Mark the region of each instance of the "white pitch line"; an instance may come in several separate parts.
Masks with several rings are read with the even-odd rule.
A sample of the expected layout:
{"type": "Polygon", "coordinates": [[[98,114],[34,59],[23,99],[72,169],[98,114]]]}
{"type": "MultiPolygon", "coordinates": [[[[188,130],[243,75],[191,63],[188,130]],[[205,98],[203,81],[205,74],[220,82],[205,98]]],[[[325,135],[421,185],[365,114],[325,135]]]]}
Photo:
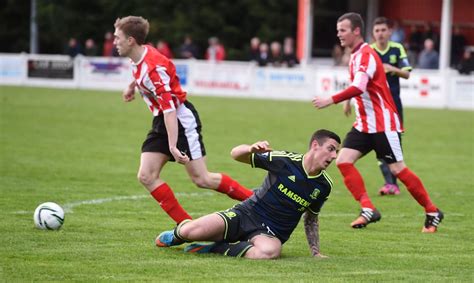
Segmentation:
{"type": "MultiPolygon", "coordinates": [[[[118,196],[106,198],[87,200],[77,201],[63,204],[62,206],[65,212],[69,213],[73,213],[73,208],[83,205],[92,205],[101,204],[109,202],[129,200],[138,200],[150,197],[150,196],[146,194],[141,195],[123,196],[118,196]]],[[[207,191],[203,192],[197,192],[189,193],[179,192],[175,193],[175,197],[195,197],[210,196],[214,195],[212,192],[207,191]]],[[[28,214],[33,212],[29,211],[21,210],[23,211],[17,211],[13,214],[28,214]]]]}

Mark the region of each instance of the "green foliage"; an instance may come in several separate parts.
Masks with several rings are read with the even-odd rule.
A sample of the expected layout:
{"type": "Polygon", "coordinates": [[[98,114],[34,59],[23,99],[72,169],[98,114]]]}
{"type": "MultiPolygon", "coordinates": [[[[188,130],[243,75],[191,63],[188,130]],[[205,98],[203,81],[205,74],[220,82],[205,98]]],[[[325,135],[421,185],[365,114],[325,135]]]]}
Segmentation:
{"type": "MultiPolygon", "coordinates": [[[[0,92],[0,238],[0,281],[10,282],[47,281],[107,281],[111,280],[193,282],[347,282],[389,281],[434,282],[472,282],[473,242],[473,196],[474,112],[419,109],[405,109],[407,132],[404,136],[404,153],[407,164],[420,176],[434,200],[447,214],[438,234],[428,235],[420,233],[424,218],[423,211],[404,189],[398,197],[377,197],[376,192],[383,181],[372,153],[357,164],[365,180],[370,195],[383,215],[383,220],[362,230],[353,230],[348,226],[358,213],[358,207],[344,186],[337,168],[333,164],[328,171],[336,185],[321,214],[321,246],[328,259],[318,260],[310,257],[303,229],[300,224],[284,247],[281,260],[257,261],[229,258],[216,255],[191,255],[182,253],[182,248],[156,248],[152,241],[159,232],[172,228],[174,224],[136,181],[140,146],[150,125],[151,115],[141,100],[123,104],[119,92],[109,92],[13,87],[0,86],[0,92]],[[60,231],[41,231],[34,228],[32,216],[36,206],[45,201],[54,201],[68,208],[64,226],[60,231]]],[[[353,120],[345,118],[339,106],[317,111],[307,102],[191,97],[190,99],[200,112],[208,157],[208,169],[217,172],[226,172],[249,187],[258,187],[266,173],[234,161],[229,156],[230,149],[237,144],[267,139],[273,148],[302,152],[306,150],[309,137],[317,128],[331,129],[344,136],[353,120]]],[[[195,217],[230,207],[236,202],[223,195],[194,187],[180,165],[168,164],[162,175],[174,190],[182,205],[195,217]]]]}
{"type": "MultiPolygon", "coordinates": [[[[280,1],[227,1],[193,0],[174,1],[168,0],[130,0],[126,1],[104,0],[37,0],[40,53],[52,53],[59,54],[63,52],[70,37],[75,37],[83,44],[88,37],[94,39],[98,45],[102,46],[105,31],[113,31],[113,24],[116,18],[131,15],[138,15],[147,18],[151,25],[148,41],[155,44],[159,38],[169,42],[171,47],[176,50],[182,44],[184,36],[188,34],[192,36],[203,54],[208,45],[207,41],[210,36],[217,36],[227,49],[228,59],[234,60],[247,58],[246,48],[252,36],[259,36],[265,41],[277,40],[282,41],[285,36],[296,36],[296,11],[297,1],[290,0],[280,1]]],[[[4,42],[0,46],[0,52],[20,52],[29,50],[29,1],[16,1],[8,0],[5,5],[5,9],[0,9],[0,17],[5,23],[0,26],[0,39],[4,42]]]]}

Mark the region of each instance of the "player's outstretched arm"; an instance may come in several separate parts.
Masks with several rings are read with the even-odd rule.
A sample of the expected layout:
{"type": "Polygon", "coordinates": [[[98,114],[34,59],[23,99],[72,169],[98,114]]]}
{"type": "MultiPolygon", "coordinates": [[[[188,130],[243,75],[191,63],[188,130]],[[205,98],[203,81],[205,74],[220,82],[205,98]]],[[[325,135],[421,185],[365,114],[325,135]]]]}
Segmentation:
{"type": "Polygon", "coordinates": [[[250,158],[252,153],[260,153],[269,152],[273,150],[270,146],[268,142],[269,141],[258,141],[251,145],[244,144],[234,147],[231,151],[231,155],[234,160],[245,163],[250,164],[251,162],[250,158]]]}
{"type": "Polygon", "coordinates": [[[319,257],[324,258],[327,256],[322,255],[320,252],[319,228],[319,221],[318,216],[313,214],[309,212],[305,212],[303,215],[305,232],[311,253],[313,257],[319,257]]]}

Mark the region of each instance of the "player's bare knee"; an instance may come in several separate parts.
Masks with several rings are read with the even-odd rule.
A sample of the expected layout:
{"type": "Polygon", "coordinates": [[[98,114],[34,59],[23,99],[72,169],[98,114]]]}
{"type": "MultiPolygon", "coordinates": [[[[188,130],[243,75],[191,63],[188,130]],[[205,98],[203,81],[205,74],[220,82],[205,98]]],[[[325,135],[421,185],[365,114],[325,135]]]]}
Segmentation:
{"type": "Polygon", "coordinates": [[[197,187],[202,188],[209,188],[209,185],[207,180],[206,177],[202,176],[193,176],[192,179],[192,181],[197,187]]]}
{"type": "Polygon", "coordinates": [[[246,254],[245,257],[253,259],[274,259],[279,257],[280,255],[280,249],[262,249],[259,247],[255,247],[255,246],[249,250],[246,254]]]}
{"type": "Polygon", "coordinates": [[[396,176],[402,171],[400,170],[394,169],[390,169],[390,172],[395,176],[396,176]]]}
{"type": "Polygon", "coordinates": [[[138,182],[139,181],[142,185],[146,186],[152,183],[156,178],[151,174],[141,171],[139,171],[137,175],[138,182]]]}

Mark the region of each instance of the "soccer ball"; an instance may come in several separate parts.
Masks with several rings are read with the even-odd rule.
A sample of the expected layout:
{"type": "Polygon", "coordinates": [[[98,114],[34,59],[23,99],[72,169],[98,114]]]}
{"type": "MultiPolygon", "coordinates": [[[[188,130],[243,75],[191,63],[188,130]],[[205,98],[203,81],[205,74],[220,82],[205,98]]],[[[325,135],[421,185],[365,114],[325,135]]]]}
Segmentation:
{"type": "Polygon", "coordinates": [[[44,230],[57,230],[63,225],[65,217],[64,210],[57,204],[53,202],[45,202],[37,207],[34,213],[34,222],[37,228],[44,230]]]}

